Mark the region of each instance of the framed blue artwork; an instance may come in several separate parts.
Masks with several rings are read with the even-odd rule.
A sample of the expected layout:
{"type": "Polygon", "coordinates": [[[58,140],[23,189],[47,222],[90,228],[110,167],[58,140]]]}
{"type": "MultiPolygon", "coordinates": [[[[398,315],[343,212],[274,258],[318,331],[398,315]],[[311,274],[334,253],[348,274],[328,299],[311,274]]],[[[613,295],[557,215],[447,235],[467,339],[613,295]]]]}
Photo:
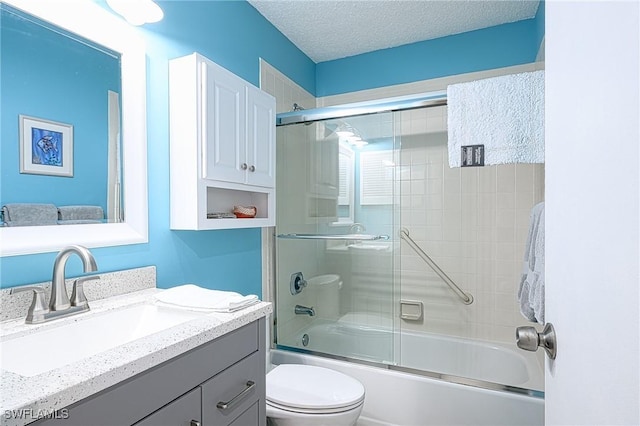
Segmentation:
{"type": "Polygon", "coordinates": [[[19,115],[20,137],[20,173],[69,177],[73,177],[73,125],[23,115],[19,115]]]}

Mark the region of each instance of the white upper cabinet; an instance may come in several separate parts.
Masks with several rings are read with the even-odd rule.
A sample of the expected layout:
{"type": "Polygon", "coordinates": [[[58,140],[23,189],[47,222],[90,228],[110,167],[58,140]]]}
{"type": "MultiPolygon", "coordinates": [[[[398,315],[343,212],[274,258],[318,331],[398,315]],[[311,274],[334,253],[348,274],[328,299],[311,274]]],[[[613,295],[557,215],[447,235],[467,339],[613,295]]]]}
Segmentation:
{"type": "Polygon", "coordinates": [[[170,61],[170,91],[171,228],[195,230],[273,226],[275,221],[275,98],[201,55],[196,53],[170,61]],[[240,219],[219,218],[220,214],[231,213],[235,206],[255,206],[257,210],[256,218],[240,219]]]}

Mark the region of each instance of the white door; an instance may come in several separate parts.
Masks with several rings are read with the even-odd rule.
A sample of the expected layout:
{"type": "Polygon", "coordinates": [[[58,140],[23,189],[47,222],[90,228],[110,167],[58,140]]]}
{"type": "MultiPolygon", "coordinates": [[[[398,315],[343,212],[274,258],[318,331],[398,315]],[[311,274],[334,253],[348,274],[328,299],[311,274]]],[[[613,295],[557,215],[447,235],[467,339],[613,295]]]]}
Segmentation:
{"type": "Polygon", "coordinates": [[[274,97],[256,88],[247,85],[247,131],[246,146],[248,170],[245,183],[265,187],[275,187],[275,146],[276,140],[275,135],[276,101],[274,97]]]}
{"type": "Polygon", "coordinates": [[[244,183],[246,166],[245,139],[245,84],[242,80],[227,70],[212,62],[206,61],[202,70],[203,97],[202,97],[204,117],[202,129],[203,151],[203,178],[240,183],[244,183]]]}
{"type": "Polygon", "coordinates": [[[556,327],[558,353],[556,360],[546,365],[545,425],[640,425],[640,314],[639,310],[640,138],[640,65],[640,5],[638,1],[593,1],[571,2],[548,0],[546,4],[546,279],[546,320],[556,327]]]}

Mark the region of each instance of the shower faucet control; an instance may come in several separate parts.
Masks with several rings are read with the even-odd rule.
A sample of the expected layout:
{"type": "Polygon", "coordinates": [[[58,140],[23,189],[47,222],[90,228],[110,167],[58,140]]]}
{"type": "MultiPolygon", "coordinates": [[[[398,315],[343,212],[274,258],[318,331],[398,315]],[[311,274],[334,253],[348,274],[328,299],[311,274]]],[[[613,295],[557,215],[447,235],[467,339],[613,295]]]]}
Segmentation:
{"type": "Polygon", "coordinates": [[[307,282],[304,278],[302,272],[297,272],[291,275],[290,284],[290,291],[292,295],[295,295],[300,293],[305,286],[306,288],[307,282]]]}
{"type": "Polygon", "coordinates": [[[312,317],[315,316],[315,311],[313,307],[307,307],[300,305],[296,305],[294,309],[295,314],[298,315],[308,315],[312,317]]]}

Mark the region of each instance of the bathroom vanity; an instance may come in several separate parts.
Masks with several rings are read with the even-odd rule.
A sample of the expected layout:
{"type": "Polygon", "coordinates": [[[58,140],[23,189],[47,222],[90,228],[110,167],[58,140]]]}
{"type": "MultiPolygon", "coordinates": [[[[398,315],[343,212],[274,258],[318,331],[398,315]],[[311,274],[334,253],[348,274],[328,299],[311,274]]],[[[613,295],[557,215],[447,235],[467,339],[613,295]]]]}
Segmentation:
{"type": "Polygon", "coordinates": [[[68,407],[68,411],[58,412],[56,418],[39,420],[33,425],[75,425],[79,426],[94,425],[138,425],[143,426],[178,425],[194,426],[203,425],[264,425],[266,421],[265,404],[264,319],[260,319],[174,358],[68,407]]]}
{"type": "MultiPolygon", "coordinates": [[[[119,271],[115,280],[105,273],[93,292],[130,290],[126,294],[106,295],[102,300],[88,288],[87,295],[91,302],[90,312],[40,325],[24,324],[24,317],[3,321],[1,332],[3,359],[0,375],[0,424],[5,425],[173,425],[265,425],[265,317],[271,310],[271,304],[262,302],[232,313],[186,313],[182,310],[156,307],[153,303],[153,296],[162,290],[155,288],[155,267],[131,271],[152,273],[151,287],[131,291],[130,280],[123,280],[119,271]],[[128,342],[74,357],[84,346],[116,338],[121,334],[131,334],[128,342]],[[68,340],[67,346],[56,346],[55,342],[68,340]],[[17,356],[11,356],[12,345],[18,348],[17,356]],[[155,327],[139,334],[137,329],[155,327]],[[150,322],[148,315],[156,315],[150,322]]],[[[0,290],[0,301],[5,312],[10,299],[19,305],[29,298],[29,294],[9,295],[0,290]]]]}

